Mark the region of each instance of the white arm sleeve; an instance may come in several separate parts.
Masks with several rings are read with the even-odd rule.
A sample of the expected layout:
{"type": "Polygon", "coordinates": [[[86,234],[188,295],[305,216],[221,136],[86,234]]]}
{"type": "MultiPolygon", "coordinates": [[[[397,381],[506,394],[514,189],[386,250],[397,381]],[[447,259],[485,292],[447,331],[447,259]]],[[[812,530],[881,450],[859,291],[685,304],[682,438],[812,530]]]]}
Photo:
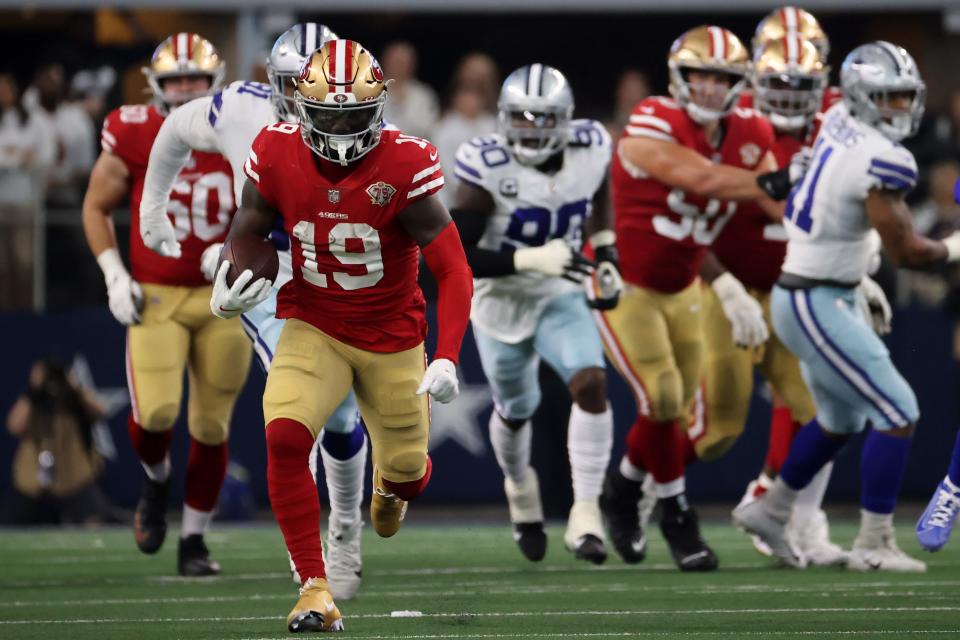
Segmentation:
{"type": "Polygon", "coordinates": [[[207,113],[210,107],[211,97],[206,97],[193,100],[177,108],[166,118],[157,135],[150,153],[141,202],[140,211],[141,220],[158,219],[166,214],[170,192],[178,175],[187,162],[192,150],[212,152],[218,152],[218,141],[214,131],[207,121],[207,113]]]}

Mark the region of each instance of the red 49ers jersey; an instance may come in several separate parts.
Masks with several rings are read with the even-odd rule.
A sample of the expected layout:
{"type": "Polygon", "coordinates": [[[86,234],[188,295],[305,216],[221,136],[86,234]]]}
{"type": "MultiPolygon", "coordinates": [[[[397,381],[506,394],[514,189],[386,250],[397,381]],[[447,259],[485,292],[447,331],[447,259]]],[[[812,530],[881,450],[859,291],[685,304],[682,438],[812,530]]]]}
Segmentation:
{"type": "MultiPolygon", "coordinates": [[[[677,292],[688,286],[697,276],[704,255],[716,236],[738,209],[736,202],[702,198],[668,186],[651,178],[616,154],[612,169],[612,190],[622,274],[628,282],[665,293],[677,292]]],[[[679,103],[670,98],[655,97],[646,99],[637,105],[625,130],[625,137],[645,137],[672,142],[690,148],[715,162],[753,170],[774,143],[771,125],[755,111],[738,109],[724,119],[725,134],[719,148],[711,148],[702,128],[693,121],[679,103]]]]}
{"type": "MultiPolygon", "coordinates": [[[[773,220],[753,202],[741,203],[739,212],[728,222],[714,241],[711,249],[726,269],[746,286],[763,291],[770,291],[779,277],[786,252],[787,236],[782,224],[773,220]]],[[[806,137],[802,139],[780,132],[775,132],[775,141],[772,151],[779,167],[786,167],[795,153],[799,152],[803,146],[812,145],[820,128],[821,114],[817,113],[806,137]]]]}
{"type": "Polygon", "coordinates": [[[335,182],[319,173],[315,154],[304,144],[297,124],[279,123],[264,128],[253,143],[245,171],[262,196],[282,215],[284,228],[292,240],[293,279],[280,289],[277,317],[301,319],[348,345],[374,352],[396,352],[416,347],[426,335],[425,302],[417,282],[420,247],[397,220],[397,215],[410,204],[440,191],[444,181],[436,148],[428,141],[393,130],[384,130],[379,144],[359,161],[346,176],[335,182]]]}
{"type": "Polygon", "coordinates": [[[147,248],[143,243],[139,230],[139,208],[150,151],[164,118],[152,105],[127,105],[116,109],[107,116],[102,129],[101,142],[102,149],[118,156],[125,164],[130,174],[131,227],[130,240],[130,261],[133,278],[140,282],[177,286],[201,286],[207,284],[200,270],[200,259],[205,247],[224,240],[235,210],[232,171],[228,162],[218,154],[192,152],[188,163],[178,176],[171,193],[168,212],[183,250],[180,258],[163,257],[147,248]]]}

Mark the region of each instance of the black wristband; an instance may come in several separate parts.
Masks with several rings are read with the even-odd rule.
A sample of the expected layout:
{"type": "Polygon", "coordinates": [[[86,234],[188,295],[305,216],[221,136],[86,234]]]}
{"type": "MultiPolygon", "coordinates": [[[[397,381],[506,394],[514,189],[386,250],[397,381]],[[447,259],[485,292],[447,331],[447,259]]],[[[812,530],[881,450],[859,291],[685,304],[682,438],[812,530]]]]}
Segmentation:
{"type": "Polygon", "coordinates": [[[779,170],[758,175],[756,180],[759,187],[772,199],[776,201],[781,201],[787,198],[792,187],[789,168],[784,168],[779,170]]]}

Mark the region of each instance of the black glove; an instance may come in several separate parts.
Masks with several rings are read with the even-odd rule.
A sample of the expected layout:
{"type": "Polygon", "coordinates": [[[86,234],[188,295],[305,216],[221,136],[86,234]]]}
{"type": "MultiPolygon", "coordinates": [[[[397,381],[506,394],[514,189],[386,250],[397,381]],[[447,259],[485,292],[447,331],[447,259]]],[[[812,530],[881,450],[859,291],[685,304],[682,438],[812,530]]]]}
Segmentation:
{"type": "Polygon", "coordinates": [[[757,183],[762,190],[772,199],[776,201],[781,201],[787,198],[790,192],[792,185],[790,178],[790,167],[775,171],[761,174],[757,176],[757,183]]]}
{"type": "Polygon", "coordinates": [[[615,243],[600,245],[594,249],[597,266],[593,273],[593,278],[588,295],[588,303],[590,307],[599,310],[610,310],[617,306],[620,294],[623,288],[623,283],[619,270],[619,257],[615,243]]]}

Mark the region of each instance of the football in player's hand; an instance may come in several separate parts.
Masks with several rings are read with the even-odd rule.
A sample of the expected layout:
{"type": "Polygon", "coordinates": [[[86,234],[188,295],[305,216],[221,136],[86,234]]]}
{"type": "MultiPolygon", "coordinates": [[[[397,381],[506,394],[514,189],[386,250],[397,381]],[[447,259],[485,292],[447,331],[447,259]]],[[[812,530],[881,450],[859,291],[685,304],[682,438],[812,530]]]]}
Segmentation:
{"type": "Polygon", "coordinates": [[[222,259],[230,262],[230,267],[226,277],[228,285],[232,286],[238,276],[249,268],[253,273],[251,284],[262,278],[275,282],[278,274],[279,266],[278,254],[275,247],[268,239],[253,235],[241,235],[227,240],[223,246],[222,259]]]}

